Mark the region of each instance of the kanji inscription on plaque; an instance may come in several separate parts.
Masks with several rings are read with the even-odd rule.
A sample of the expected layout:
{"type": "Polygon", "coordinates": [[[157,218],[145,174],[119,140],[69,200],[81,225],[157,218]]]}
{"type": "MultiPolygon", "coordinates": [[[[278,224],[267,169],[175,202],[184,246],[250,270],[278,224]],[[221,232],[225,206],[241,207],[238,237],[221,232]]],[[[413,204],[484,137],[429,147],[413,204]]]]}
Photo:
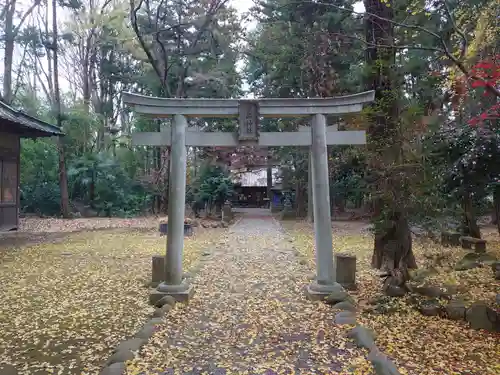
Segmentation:
{"type": "Polygon", "coordinates": [[[259,115],[258,102],[251,100],[240,100],[239,103],[239,140],[250,140],[257,141],[258,139],[259,115]]]}

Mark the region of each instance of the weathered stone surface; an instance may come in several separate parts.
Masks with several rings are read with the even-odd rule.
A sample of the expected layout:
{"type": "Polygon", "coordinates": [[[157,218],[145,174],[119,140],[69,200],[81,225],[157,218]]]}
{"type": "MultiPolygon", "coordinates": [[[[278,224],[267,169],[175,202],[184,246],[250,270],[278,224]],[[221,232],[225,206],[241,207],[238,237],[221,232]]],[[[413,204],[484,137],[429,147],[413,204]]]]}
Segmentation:
{"type": "Polygon", "coordinates": [[[233,214],[231,204],[228,202],[226,202],[223,206],[222,214],[223,222],[228,223],[233,219],[233,214]]]}
{"type": "Polygon", "coordinates": [[[356,289],[356,256],[347,254],[337,253],[335,255],[336,277],[336,281],[340,284],[347,289],[356,289]]]}
{"type": "Polygon", "coordinates": [[[347,337],[353,340],[357,346],[362,348],[371,349],[375,346],[375,335],[373,331],[363,326],[358,325],[347,332],[347,337]]]}
{"type": "Polygon", "coordinates": [[[173,306],[174,306],[176,302],[175,298],[169,295],[165,295],[160,299],[158,301],[155,305],[156,307],[160,308],[167,304],[173,306]]]}
{"type": "Polygon", "coordinates": [[[150,319],[147,324],[155,325],[159,325],[164,323],[164,322],[163,318],[158,317],[154,317],[150,319]]]}
{"type": "Polygon", "coordinates": [[[464,302],[459,300],[451,300],[445,307],[446,314],[449,319],[454,320],[464,320],[465,318],[466,308],[464,302]]]}
{"type": "Polygon", "coordinates": [[[371,299],[368,303],[374,307],[365,308],[365,312],[377,314],[388,314],[393,313],[398,311],[398,308],[393,297],[390,297],[385,295],[381,295],[371,299]]]}
{"type": "Polygon", "coordinates": [[[473,329],[483,329],[492,332],[496,332],[500,331],[500,317],[496,311],[491,308],[486,304],[482,302],[476,302],[469,307],[466,312],[466,319],[470,324],[473,329]]]}
{"type": "Polygon", "coordinates": [[[165,256],[163,255],[155,255],[153,256],[152,257],[152,276],[151,280],[152,284],[158,284],[163,281],[164,281],[165,267],[165,256]]]}
{"type": "Polygon", "coordinates": [[[480,254],[472,253],[468,253],[458,262],[457,263],[454,268],[457,271],[463,271],[476,268],[481,266],[479,259],[480,254]]]}
{"type": "Polygon", "coordinates": [[[376,374],[379,375],[401,375],[394,363],[376,348],[374,346],[371,350],[367,358],[371,362],[376,374]]]}
{"type": "Polygon", "coordinates": [[[429,300],[427,301],[423,301],[421,305],[419,306],[419,310],[423,316],[438,316],[440,313],[442,308],[438,300],[429,300]]]}
{"type": "Polygon", "coordinates": [[[476,255],[478,255],[477,260],[483,264],[487,265],[491,265],[496,263],[498,261],[496,257],[493,254],[489,253],[483,253],[479,254],[476,255]]]}
{"type": "Polygon", "coordinates": [[[473,245],[474,246],[474,250],[478,253],[484,253],[486,250],[486,240],[472,237],[468,236],[465,236],[460,238],[462,248],[467,249],[471,249],[473,245]]]}
{"type": "Polygon", "coordinates": [[[351,325],[356,324],[356,315],[353,313],[349,311],[344,311],[337,313],[335,316],[335,322],[336,324],[345,325],[351,325]]]}
{"type": "Polygon", "coordinates": [[[492,270],[495,274],[495,272],[500,271],[500,262],[498,261],[491,263],[491,266],[492,270]]]}
{"type": "Polygon", "coordinates": [[[342,310],[346,311],[355,312],[356,310],[356,308],[351,302],[347,301],[343,301],[334,305],[333,308],[342,310]]]}
{"type": "Polygon", "coordinates": [[[389,285],[385,290],[386,295],[392,297],[403,297],[406,293],[406,291],[402,288],[397,286],[391,285],[389,285]]]}
{"type": "Polygon", "coordinates": [[[100,375],[125,375],[126,373],[126,366],[124,362],[118,362],[110,365],[101,370],[100,375]]]}
{"type": "Polygon", "coordinates": [[[413,271],[411,275],[411,279],[416,282],[421,282],[425,280],[428,277],[432,275],[436,274],[437,271],[435,269],[429,268],[431,269],[418,269],[413,271]]]}
{"type": "Polygon", "coordinates": [[[133,351],[129,350],[121,350],[116,352],[108,359],[107,364],[108,366],[115,363],[125,362],[134,359],[135,356],[133,351]]]}
{"type": "Polygon", "coordinates": [[[152,315],[153,318],[158,318],[162,317],[168,313],[172,308],[172,305],[166,304],[160,308],[157,308],[152,315]]]}
{"type": "Polygon", "coordinates": [[[156,330],[156,329],[155,325],[151,324],[146,324],[136,333],[135,337],[147,340],[152,337],[156,330]]]}
{"type": "Polygon", "coordinates": [[[118,345],[114,352],[125,351],[138,351],[146,342],[146,340],[139,338],[133,338],[123,342],[118,345]]]}
{"type": "Polygon", "coordinates": [[[461,235],[459,232],[443,231],[441,234],[441,245],[444,246],[460,246],[460,239],[461,235]]]}
{"type": "Polygon", "coordinates": [[[335,290],[332,291],[325,300],[328,304],[334,305],[340,302],[347,300],[349,296],[342,286],[339,285],[335,286],[335,290]]]}
{"type": "Polygon", "coordinates": [[[425,286],[421,287],[413,288],[413,291],[418,294],[429,297],[436,298],[450,299],[451,298],[450,294],[445,291],[441,290],[441,288],[436,286],[425,286]]]}
{"type": "Polygon", "coordinates": [[[491,264],[492,269],[494,273],[494,276],[496,280],[500,280],[500,262],[495,262],[491,264]]]}
{"type": "Polygon", "coordinates": [[[13,365],[7,364],[0,364],[0,375],[18,375],[18,371],[17,370],[13,365]]]}

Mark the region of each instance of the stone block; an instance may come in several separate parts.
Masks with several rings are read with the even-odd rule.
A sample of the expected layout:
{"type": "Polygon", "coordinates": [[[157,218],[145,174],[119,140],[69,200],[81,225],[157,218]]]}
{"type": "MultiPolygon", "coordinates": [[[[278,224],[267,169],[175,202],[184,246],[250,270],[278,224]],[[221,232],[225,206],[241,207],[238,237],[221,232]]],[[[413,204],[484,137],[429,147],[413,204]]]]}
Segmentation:
{"type": "Polygon", "coordinates": [[[347,254],[337,253],[335,255],[336,281],[346,289],[351,290],[356,289],[356,256],[347,254]]]}
{"type": "Polygon", "coordinates": [[[464,302],[459,300],[451,300],[445,307],[446,314],[449,319],[454,320],[464,320],[465,318],[466,308],[464,302]]]}
{"type": "Polygon", "coordinates": [[[350,330],[347,334],[347,337],[353,340],[358,347],[362,348],[371,349],[375,347],[375,334],[371,330],[359,325],[350,330]]]}
{"type": "Polygon", "coordinates": [[[194,286],[188,285],[185,290],[179,291],[175,291],[167,292],[156,290],[156,289],[151,292],[149,296],[149,302],[151,305],[155,305],[165,296],[171,296],[178,302],[186,303],[191,299],[194,294],[195,290],[194,286]]]}
{"type": "Polygon", "coordinates": [[[166,304],[161,307],[156,309],[152,315],[152,317],[156,318],[157,317],[162,317],[168,313],[172,308],[172,306],[168,304],[166,304]]]}
{"type": "Polygon", "coordinates": [[[126,362],[130,360],[133,360],[135,356],[134,352],[130,350],[119,350],[121,351],[117,351],[108,359],[107,364],[108,366],[113,364],[116,363],[126,362]]]}
{"type": "Polygon", "coordinates": [[[445,231],[444,230],[441,234],[441,245],[446,247],[451,246],[460,246],[460,240],[461,234],[457,232],[445,231]]]}
{"type": "Polygon", "coordinates": [[[157,286],[160,282],[164,281],[165,269],[165,256],[163,255],[156,255],[152,256],[152,280],[151,278],[152,287],[155,283],[157,286]]]}
{"type": "Polygon", "coordinates": [[[500,314],[491,308],[487,304],[480,302],[475,302],[467,309],[466,314],[466,319],[470,324],[473,329],[483,329],[487,331],[494,332],[500,332],[500,314]]]}
{"type": "Polygon", "coordinates": [[[345,311],[355,312],[356,311],[356,307],[350,302],[346,300],[338,303],[333,306],[333,308],[345,311]]]}
{"type": "Polygon", "coordinates": [[[401,374],[395,365],[387,356],[382,353],[375,347],[371,349],[371,350],[367,358],[371,363],[377,375],[401,375],[401,374]]]}
{"type": "Polygon", "coordinates": [[[135,338],[144,339],[144,340],[148,340],[152,337],[156,330],[156,328],[155,324],[151,324],[148,322],[136,333],[135,338]]]}
{"type": "Polygon", "coordinates": [[[118,345],[114,352],[127,351],[139,351],[141,348],[146,342],[144,339],[138,338],[134,338],[124,341],[118,345]]]}
{"type": "Polygon", "coordinates": [[[356,316],[353,312],[347,311],[343,311],[338,313],[335,315],[335,323],[341,325],[355,325],[356,323],[356,316]]]}
{"type": "Polygon", "coordinates": [[[478,238],[476,238],[468,236],[465,236],[460,238],[462,248],[467,249],[471,249],[473,245],[474,246],[474,250],[478,253],[482,253],[486,251],[486,240],[478,238]]]}
{"type": "Polygon", "coordinates": [[[222,219],[225,223],[229,223],[233,218],[233,216],[232,207],[230,203],[226,202],[223,207],[222,214],[222,219]]]}
{"type": "Polygon", "coordinates": [[[311,284],[307,285],[305,290],[307,298],[313,301],[318,301],[320,300],[333,305],[337,303],[348,299],[349,295],[340,284],[336,283],[327,285],[318,284],[315,280],[311,284]]]}
{"type": "Polygon", "coordinates": [[[0,364],[0,375],[18,375],[18,371],[16,369],[13,365],[5,364],[0,364]]]}
{"type": "Polygon", "coordinates": [[[174,306],[176,302],[175,298],[173,296],[169,295],[164,295],[155,305],[156,307],[161,308],[165,306],[166,305],[174,306]]]}
{"type": "Polygon", "coordinates": [[[124,362],[118,362],[110,365],[101,370],[100,375],[125,375],[126,373],[126,366],[124,362]]]}

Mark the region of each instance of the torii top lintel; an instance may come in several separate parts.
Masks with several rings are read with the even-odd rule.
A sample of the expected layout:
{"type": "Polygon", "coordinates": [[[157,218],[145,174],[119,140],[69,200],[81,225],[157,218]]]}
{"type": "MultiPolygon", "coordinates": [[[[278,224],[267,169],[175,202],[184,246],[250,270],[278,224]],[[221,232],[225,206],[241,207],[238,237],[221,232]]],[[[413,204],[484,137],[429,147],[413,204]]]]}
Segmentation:
{"type": "Polygon", "coordinates": [[[151,97],[125,92],[122,97],[125,104],[133,106],[137,112],[158,117],[172,116],[177,114],[194,117],[237,117],[240,113],[240,104],[250,102],[258,104],[259,116],[267,117],[308,116],[317,114],[332,115],[339,115],[360,112],[364,104],[374,101],[375,91],[367,91],[357,94],[325,98],[283,98],[235,99],[187,99],[151,97]]]}

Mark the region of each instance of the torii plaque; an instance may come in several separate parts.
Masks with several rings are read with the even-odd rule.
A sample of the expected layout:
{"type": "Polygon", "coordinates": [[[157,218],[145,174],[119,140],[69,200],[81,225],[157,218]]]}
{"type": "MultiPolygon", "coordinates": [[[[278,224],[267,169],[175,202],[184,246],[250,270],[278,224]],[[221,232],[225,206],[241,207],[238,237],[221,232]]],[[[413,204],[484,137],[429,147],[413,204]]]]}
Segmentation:
{"type": "Polygon", "coordinates": [[[132,145],[171,146],[171,157],[175,162],[171,164],[170,179],[172,184],[169,195],[169,220],[165,269],[165,280],[149,298],[152,304],[165,295],[170,295],[180,301],[187,301],[192,295],[193,289],[182,277],[182,264],[186,178],[186,146],[210,147],[214,146],[227,147],[236,147],[241,144],[266,147],[277,146],[311,146],[312,181],[315,240],[316,244],[316,280],[307,286],[307,294],[312,299],[321,299],[336,288],[334,261],[332,243],[332,232],[330,208],[327,145],[359,145],[367,143],[365,131],[338,131],[335,127],[327,131],[326,114],[339,115],[360,112],[365,104],[374,100],[374,90],[352,95],[327,98],[293,99],[264,99],[246,100],[224,99],[176,99],[148,97],[130,93],[123,93],[123,103],[133,106],[137,112],[157,117],[174,117],[173,125],[169,132],[143,132],[133,134],[132,145]],[[311,130],[296,132],[259,132],[258,117],[291,117],[300,117],[311,116],[311,130]],[[239,133],[223,132],[202,132],[188,129],[186,117],[239,117],[239,133]]]}

